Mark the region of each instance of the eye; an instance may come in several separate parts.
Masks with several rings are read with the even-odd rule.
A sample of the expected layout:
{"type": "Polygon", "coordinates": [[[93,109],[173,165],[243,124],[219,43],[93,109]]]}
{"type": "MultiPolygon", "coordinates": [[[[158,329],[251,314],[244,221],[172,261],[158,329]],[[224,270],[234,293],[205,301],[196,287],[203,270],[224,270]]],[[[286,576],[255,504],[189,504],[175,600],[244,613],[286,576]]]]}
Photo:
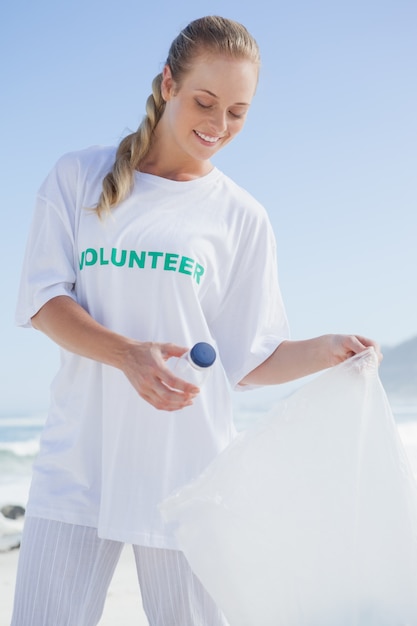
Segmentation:
{"type": "Polygon", "coordinates": [[[229,115],[235,119],[242,119],[245,117],[246,113],[246,111],[241,113],[236,113],[232,111],[229,111],[229,115]]]}
{"type": "Polygon", "coordinates": [[[206,104],[197,99],[195,101],[199,107],[206,109],[212,108],[210,104],[206,104]]]}

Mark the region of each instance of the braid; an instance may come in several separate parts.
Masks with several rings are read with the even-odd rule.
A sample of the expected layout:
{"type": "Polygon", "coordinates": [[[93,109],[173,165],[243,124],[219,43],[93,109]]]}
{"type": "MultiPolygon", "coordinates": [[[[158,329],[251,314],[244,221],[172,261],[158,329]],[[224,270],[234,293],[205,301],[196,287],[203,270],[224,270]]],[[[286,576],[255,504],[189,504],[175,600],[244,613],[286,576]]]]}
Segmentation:
{"type": "Polygon", "coordinates": [[[114,164],[112,169],[103,179],[101,195],[95,209],[100,217],[126,198],[130,194],[133,184],[134,172],[150,149],[153,133],[163,113],[165,106],[165,102],[162,97],[161,90],[162,74],[157,74],[152,83],[152,93],[148,98],[146,104],[146,113],[138,129],[124,138],[120,143],[117,150],[114,164]]]}
{"type": "Polygon", "coordinates": [[[153,133],[161,117],[165,107],[165,102],[162,97],[161,90],[162,74],[158,74],[154,79],[152,83],[152,93],[148,98],[146,104],[146,114],[137,132],[133,136],[131,147],[131,165],[135,170],[149,150],[152,140],[153,133]]]}

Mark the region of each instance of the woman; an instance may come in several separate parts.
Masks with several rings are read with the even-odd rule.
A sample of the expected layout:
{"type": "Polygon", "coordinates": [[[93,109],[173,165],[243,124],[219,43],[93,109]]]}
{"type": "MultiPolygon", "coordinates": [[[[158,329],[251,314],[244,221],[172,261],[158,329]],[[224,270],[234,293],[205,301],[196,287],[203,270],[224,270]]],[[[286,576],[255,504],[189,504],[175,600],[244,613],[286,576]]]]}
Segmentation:
{"type": "Polygon", "coordinates": [[[235,436],[228,388],[281,383],[331,366],[375,343],[359,336],[329,335],[305,341],[290,341],[286,316],[278,284],[274,235],[264,208],[210,163],[214,154],[233,139],[243,127],[257,85],[260,59],[258,45],[242,25],[217,17],[206,17],[190,23],[172,43],[163,72],[155,78],[145,117],[138,131],[125,138],[117,149],[95,147],[62,157],[41,187],[24,265],[16,322],[43,331],[62,348],[62,366],[52,386],[52,401],[33,478],[20,557],[13,626],[91,625],[99,623],[106,592],[124,542],[133,544],[144,606],[150,625],[226,624],[224,618],[193,574],[177,548],[172,528],[163,523],[157,506],[166,496],[197,476],[235,436]],[[166,361],[183,354],[196,340],[212,342],[218,354],[211,377],[201,390],[174,375],[166,361]]]}

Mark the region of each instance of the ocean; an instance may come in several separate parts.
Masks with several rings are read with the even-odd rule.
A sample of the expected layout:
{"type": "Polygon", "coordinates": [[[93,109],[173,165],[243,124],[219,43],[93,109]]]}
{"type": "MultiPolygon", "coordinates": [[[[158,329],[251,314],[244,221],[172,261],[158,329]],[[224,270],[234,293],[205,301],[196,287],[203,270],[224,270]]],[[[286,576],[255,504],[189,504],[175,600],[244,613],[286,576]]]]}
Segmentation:
{"type": "MultiPolygon", "coordinates": [[[[38,413],[14,414],[0,413],[0,509],[5,505],[19,505],[25,507],[29,490],[32,464],[39,450],[39,442],[42,429],[46,419],[46,412],[38,413]]],[[[417,478],[417,401],[408,401],[400,397],[390,402],[399,433],[414,472],[417,478]]],[[[272,404],[280,399],[272,389],[268,389],[264,392],[256,391],[235,394],[235,419],[236,427],[240,431],[246,428],[270,409],[272,404]]],[[[0,550],[7,549],[8,544],[6,535],[10,532],[5,521],[0,515],[0,550]]]]}
{"type": "Polygon", "coordinates": [[[39,442],[41,431],[46,419],[46,413],[41,414],[34,414],[14,415],[0,414],[0,507],[7,504],[17,504],[25,507],[30,480],[32,464],[39,450],[39,442]]]}

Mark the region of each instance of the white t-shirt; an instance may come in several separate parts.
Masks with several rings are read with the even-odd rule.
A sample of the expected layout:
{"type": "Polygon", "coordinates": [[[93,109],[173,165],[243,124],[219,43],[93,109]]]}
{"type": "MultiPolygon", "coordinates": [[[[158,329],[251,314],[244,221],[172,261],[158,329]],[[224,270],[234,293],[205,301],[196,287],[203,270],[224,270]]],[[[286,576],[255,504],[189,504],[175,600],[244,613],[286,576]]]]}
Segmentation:
{"type": "Polygon", "coordinates": [[[116,149],[97,147],[62,156],[40,188],[24,261],[16,317],[17,325],[31,326],[30,318],[51,298],[62,294],[72,297],[98,321],[114,331],[140,341],[171,342],[190,347],[199,340],[213,343],[218,355],[211,374],[193,405],[177,412],[158,411],[140,397],[121,371],[61,349],[61,366],[51,388],[51,404],[34,472],[26,514],[96,527],[101,537],[149,546],[171,548],[177,547],[170,526],[163,523],[157,506],[164,498],[197,476],[234,436],[230,390],[249,372],[266,359],[288,335],[288,325],[278,283],[274,235],[265,210],[250,195],[215,168],[207,176],[185,183],[136,172],[133,193],[104,219],[88,208],[96,205],[104,176],[112,167],[116,149]]]}

